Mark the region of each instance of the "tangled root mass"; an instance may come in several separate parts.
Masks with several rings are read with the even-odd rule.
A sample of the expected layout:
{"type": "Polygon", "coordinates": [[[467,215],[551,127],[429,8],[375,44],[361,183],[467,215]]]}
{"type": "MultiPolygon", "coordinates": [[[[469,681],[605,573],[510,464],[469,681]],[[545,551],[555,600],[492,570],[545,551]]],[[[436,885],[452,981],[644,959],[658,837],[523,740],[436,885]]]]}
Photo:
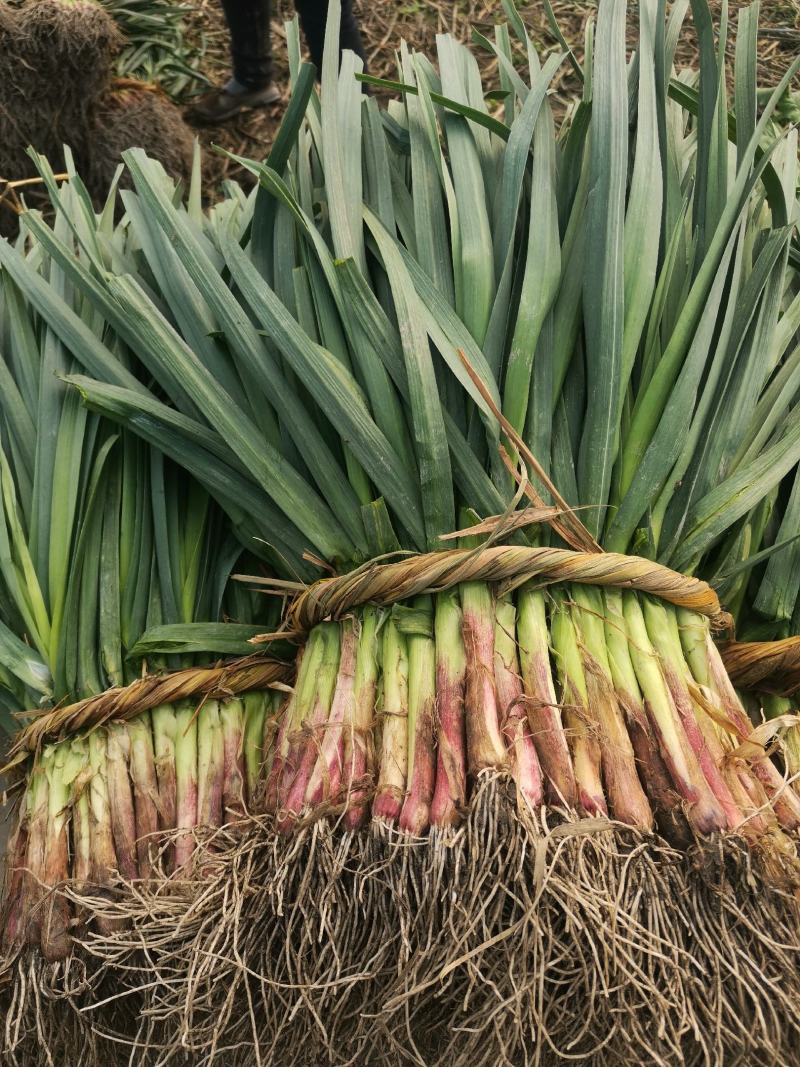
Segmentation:
{"type": "MultiPolygon", "coordinates": [[[[124,40],[112,18],[96,3],[63,4],[57,0],[28,0],[14,8],[4,3],[0,12],[0,178],[5,183],[37,177],[36,167],[27,153],[29,145],[46,157],[57,173],[65,168],[64,144],[70,147],[75,164],[98,207],[103,202],[123,150],[141,146],[162,163],[173,178],[187,179],[191,165],[192,137],[177,108],[161,93],[135,83],[118,88],[113,77],[114,58],[124,40]]],[[[0,211],[0,234],[12,237],[18,228],[15,216],[7,207],[0,211]]],[[[26,200],[36,202],[36,188],[25,188],[26,200]]]]}
{"type": "Polygon", "coordinates": [[[100,935],[94,922],[82,935],[80,951],[59,965],[24,956],[9,965],[15,971],[3,1034],[10,1063],[169,1063],[227,1064],[278,1063],[285,1067],[325,1064],[513,1065],[614,1063],[783,1065],[797,1063],[800,1046],[800,942],[796,901],[764,873],[753,848],[735,837],[699,843],[688,856],[655,836],[602,820],[570,819],[519,809],[509,781],[487,776],[471,802],[469,817],[460,828],[417,840],[387,827],[351,834],[319,821],[290,837],[275,832],[267,819],[252,818],[200,842],[192,880],[95,898],[69,890],[77,910],[116,920],[117,931],[100,935]]]}

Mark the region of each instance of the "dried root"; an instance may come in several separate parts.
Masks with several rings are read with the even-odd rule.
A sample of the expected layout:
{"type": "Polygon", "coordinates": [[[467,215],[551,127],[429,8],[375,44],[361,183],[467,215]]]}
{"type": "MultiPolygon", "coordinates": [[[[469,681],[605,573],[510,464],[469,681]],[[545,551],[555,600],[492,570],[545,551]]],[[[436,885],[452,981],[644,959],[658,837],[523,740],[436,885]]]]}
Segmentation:
{"type": "MultiPolygon", "coordinates": [[[[142,146],[177,180],[186,179],[190,173],[193,138],[178,109],[154,87],[135,82],[117,83],[114,79],[114,59],[123,41],[114,19],[96,2],[49,0],[26,0],[12,9],[6,2],[0,11],[0,179],[4,183],[37,177],[36,167],[27,153],[29,145],[46,158],[57,174],[67,166],[63,145],[70,147],[74,164],[98,207],[105,202],[122,150],[142,146]]],[[[0,214],[0,234],[16,236],[17,217],[6,205],[0,214]]],[[[25,189],[29,201],[38,199],[36,185],[25,189]]],[[[6,188],[0,183],[0,196],[6,188]]]]}
{"type": "Polygon", "coordinates": [[[610,821],[569,818],[517,808],[514,787],[506,777],[484,776],[461,827],[417,839],[387,827],[349,834],[320,821],[287,837],[262,817],[219,829],[199,845],[192,878],[72,902],[104,915],[113,934],[87,933],[71,962],[50,966],[18,960],[5,1038],[23,1047],[44,1032],[55,1063],[61,1039],[81,1048],[81,1062],[108,1063],[109,1048],[135,1062],[161,1064],[187,1056],[193,1064],[365,1064],[549,1064],[554,1063],[789,1064],[800,1046],[800,910],[792,893],[775,887],[774,856],[766,860],[735,836],[697,844],[688,856],[655,837],[610,821]]]}

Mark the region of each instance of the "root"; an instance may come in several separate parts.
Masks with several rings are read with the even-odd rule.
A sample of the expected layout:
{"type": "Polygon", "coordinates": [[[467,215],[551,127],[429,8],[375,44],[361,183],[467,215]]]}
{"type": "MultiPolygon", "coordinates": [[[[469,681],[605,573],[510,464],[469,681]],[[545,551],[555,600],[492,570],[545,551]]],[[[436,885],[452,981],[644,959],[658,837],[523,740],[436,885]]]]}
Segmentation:
{"type": "MultiPolygon", "coordinates": [[[[791,889],[775,885],[775,855],[760,855],[737,837],[698,844],[687,856],[656,837],[606,820],[589,820],[520,808],[508,778],[488,775],[477,784],[466,821],[456,830],[435,830],[429,839],[413,838],[384,825],[352,834],[320,821],[292,835],[277,834],[268,818],[246,818],[201,839],[192,878],[127,886],[127,891],[73,899],[79,910],[104,916],[110,935],[87,929],[71,962],[52,966],[25,955],[12,964],[4,1038],[12,1063],[25,1063],[37,1040],[58,1063],[94,1064],[119,1062],[294,1065],[543,1065],[559,1063],[738,1064],[795,1064],[800,1041],[800,911],[791,889]]],[[[788,887],[793,864],[783,862],[788,887]]]]}
{"type": "MultiPolygon", "coordinates": [[[[193,146],[193,135],[183,120],[179,109],[169,101],[164,94],[133,83],[125,89],[116,90],[100,103],[95,121],[90,156],[87,160],[87,173],[91,191],[99,198],[109,190],[116,169],[122,162],[121,153],[132,147],[144,147],[150,156],[162,164],[169,175],[176,180],[188,181],[191,173],[193,146]]],[[[128,177],[124,185],[131,186],[128,177]]]]}
{"type": "MultiPolygon", "coordinates": [[[[28,0],[12,10],[6,3],[0,11],[0,179],[5,182],[36,178],[37,170],[27,151],[28,145],[47,158],[56,172],[66,169],[64,145],[69,146],[77,170],[85,182],[96,207],[103,206],[123,150],[136,146],[144,147],[175,180],[187,180],[191,168],[193,139],[178,110],[165,96],[135,82],[120,87],[113,80],[114,58],[123,41],[115,22],[100,4],[82,2],[66,5],[56,0],[28,0]]],[[[0,213],[0,235],[15,236],[18,229],[17,215],[4,205],[0,213]]],[[[24,190],[28,204],[38,204],[42,195],[35,185],[24,190]]],[[[0,197],[7,190],[0,184],[0,197]]]]}

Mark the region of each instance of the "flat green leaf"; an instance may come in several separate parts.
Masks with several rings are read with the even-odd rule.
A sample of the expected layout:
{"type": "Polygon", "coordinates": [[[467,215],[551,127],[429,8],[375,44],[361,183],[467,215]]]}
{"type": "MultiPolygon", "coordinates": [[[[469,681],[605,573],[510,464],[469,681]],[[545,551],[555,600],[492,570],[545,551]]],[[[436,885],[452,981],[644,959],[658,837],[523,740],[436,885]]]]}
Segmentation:
{"type": "Polygon", "coordinates": [[[257,283],[251,264],[240,248],[230,240],[224,243],[226,258],[234,280],[261,323],[322,409],[329,412],[342,437],[416,542],[424,544],[417,486],[399,461],[393,449],[368,412],[361,392],[342,364],[325,349],[311,341],[266,285],[257,283]]]}
{"type": "MultiPolygon", "coordinates": [[[[616,450],[620,407],[621,364],[624,328],[624,218],[627,165],[627,84],[625,73],[625,0],[609,0],[599,8],[596,48],[593,67],[592,132],[590,155],[591,177],[587,205],[587,239],[583,299],[587,353],[587,408],[578,461],[578,487],[581,498],[586,504],[603,505],[607,502],[616,450]]],[[[604,514],[599,508],[587,515],[586,523],[593,536],[599,536],[604,514]]]]}
{"type": "Polygon", "coordinates": [[[405,361],[406,375],[427,546],[430,550],[436,547],[439,535],[455,529],[455,509],[449,453],[433,363],[417,294],[395,242],[376,219],[370,229],[376,241],[390,283],[405,361]]]}
{"type": "MultiPolygon", "coordinates": [[[[286,558],[290,571],[307,576],[313,573],[303,563],[301,557],[308,543],[302,534],[282,510],[274,505],[252,480],[247,479],[237,467],[225,461],[226,447],[217,435],[161,403],[138,394],[76,375],[66,380],[78,389],[84,401],[95,410],[124,425],[163,452],[200,481],[230,514],[235,526],[241,527],[248,515],[265,543],[274,542],[279,553],[286,558]]],[[[249,532],[245,537],[252,546],[253,532],[249,532]]],[[[246,527],[253,530],[251,522],[246,527]]]]}
{"type": "MultiPolygon", "coordinates": [[[[502,122],[480,110],[451,100],[439,93],[431,92],[431,98],[434,103],[454,113],[469,119],[505,140],[509,134],[508,127],[502,122]]],[[[378,88],[410,95],[417,95],[417,87],[411,83],[381,78],[365,74],[359,74],[356,79],[366,84],[378,88]]]]}
{"type": "Polygon", "coordinates": [[[4,623],[0,620],[0,664],[32,691],[48,698],[52,695],[52,681],[49,669],[36,655],[30,647],[19,639],[4,623]]]}
{"type": "Polygon", "coordinates": [[[687,530],[670,564],[677,570],[686,569],[700,554],[708,550],[731,525],[748,512],[800,461],[800,419],[793,419],[789,424],[785,433],[753,461],[743,466],[697,502],[687,520],[687,530]]]}
{"type": "Polygon", "coordinates": [[[254,652],[254,646],[248,642],[264,630],[261,626],[248,624],[198,622],[192,623],[165,624],[148,628],[139,638],[129,653],[129,659],[143,658],[156,653],[210,653],[226,655],[248,655],[254,652]]]}

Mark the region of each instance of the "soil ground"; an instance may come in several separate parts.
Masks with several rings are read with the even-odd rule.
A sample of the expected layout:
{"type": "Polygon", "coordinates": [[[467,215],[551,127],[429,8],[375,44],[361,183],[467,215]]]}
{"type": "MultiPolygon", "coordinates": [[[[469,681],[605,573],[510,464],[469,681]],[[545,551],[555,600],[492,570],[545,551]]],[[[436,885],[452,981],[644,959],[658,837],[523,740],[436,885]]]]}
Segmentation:
{"type": "MultiPolygon", "coordinates": [[[[365,42],[369,72],[380,77],[396,77],[395,50],[402,38],[412,47],[434,56],[436,33],[449,32],[468,42],[473,27],[491,38],[494,24],[504,19],[500,0],[458,0],[454,3],[428,0],[354,0],[365,42]]],[[[209,150],[216,144],[238,155],[263,158],[281,118],[283,106],[248,113],[226,124],[197,131],[207,149],[205,156],[206,189],[211,198],[222,179],[231,178],[247,184],[248,176],[239,166],[209,150]]],[[[800,3],[796,0],[762,0],[759,41],[759,85],[764,87],[776,84],[800,49],[800,3]]],[[[222,83],[229,75],[228,41],[219,0],[199,0],[193,19],[196,32],[204,33],[207,43],[202,71],[212,82],[222,83]]],[[[587,21],[596,16],[597,3],[553,0],[552,6],[563,34],[580,59],[583,55],[583,44],[587,21]]],[[[549,28],[543,2],[521,2],[518,7],[541,54],[546,55],[559,48],[549,28]]],[[[291,0],[275,0],[273,18],[273,46],[276,80],[283,87],[288,80],[283,22],[295,14],[291,0]]],[[[554,82],[552,100],[558,112],[580,89],[568,63],[563,64],[554,82]]],[[[696,67],[690,14],[685,23],[676,59],[680,66],[696,67]]],[[[497,87],[495,73],[496,61],[478,50],[487,90],[497,87]]],[[[746,6],[733,0],[729,5],[731,26],[729,50],[732,59],[738,9],[746,6]]],[[[629,4],[629,38],[632,45],[636,38],[637,4],[629,4]]],[[[715,20],[719,17],[722,0],[711,0],[715,20]]]]}

